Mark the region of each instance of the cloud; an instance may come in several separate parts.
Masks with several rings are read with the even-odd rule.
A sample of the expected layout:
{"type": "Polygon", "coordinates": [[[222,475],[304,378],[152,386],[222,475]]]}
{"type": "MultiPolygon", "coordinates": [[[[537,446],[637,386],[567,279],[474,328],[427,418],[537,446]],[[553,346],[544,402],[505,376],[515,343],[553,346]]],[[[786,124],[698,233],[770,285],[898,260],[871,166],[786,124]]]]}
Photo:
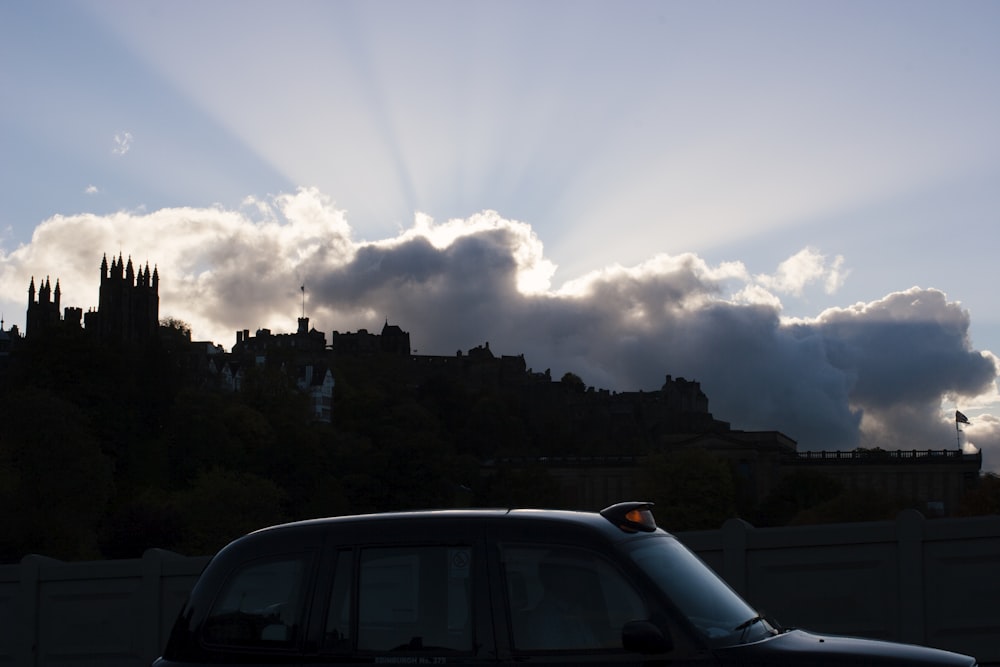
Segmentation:
{"type": "Polygon", "coordinates": [[[0,255],[0,299],[19,304],[32,274],[59,277],[65,305],[96,307],[101,255],[121,249],[140,264],[156,264],[160,277],[160,313],[191,323],[194,337],[232,346],[236,330],[266,328],[279,332],[295,331],[304,283],[311,326],[326,332],[378,328],[386,319],[410,332],[413,346],[423,354],[449,354],[487,342],[500,354],[523,354],[530,368],[579,374],[588,385],[615,390],[658,389],[667,374],[700,381],[716,417],[744,430],[780,430],[798,441],[801,449],[849,449],[860,445],[910,449],[955,448],[955,431],[942,404],[982,407],[968,434],[990,465],[1000,468],[1000,438],[988,411],[997,407],[997,359],[970,346],[970,314],[938,290],[914,287],[868,302],[827,310],[810,319],[783,319],[778,293],[793,292],[812,281],[842,280],[844,261],[807,248],[780,265],[772,276],[750,275],[740,261],[713,265],[693,254],[655,256],[635,266],[610,266],[552,287],[555,269],[530,226],[491,211],[440,223],[423,214],[393,238],[357,241],[342,209],[318,190],[304,187],[295,193],[244,201],[240,210],[179,208],[97,215],[55,216],[37,226],[31,243],[0,255]]]}
{"type": "Polygon", "coordinates": [[[130,151],[133,141],[133,134],[129,131],[122,131],[115,134],[113,138],[113,142],[112,153],[120,156],[124,155],[130,151]]]}
{"type": "Polygon", "coordinates": [[[981,450],[984,454],[984,468],[1000,472],[1000,427],[1000,418],[989,414],[985,414],[976,418],[970,425],[963,428],[965,434],[963,443],[968,450],[981,450]]]}
{"type": "Polygon", "coordinates": [[[90,195],[98,194],[100,191],[97,186],[91,184],[85,188],[84,193],[90,195]]]}
{"type": "Polygon", "coordinates": [[[826,257],[813,248],[805,248],[779,264],[774,275],[760,274],[755,277],[758,283],[765,288],[787,294],[800,295],[808,284],[821,280],[828,295],[835,293],[842,285],[847,276],[843,268],[844,258],[838,255],[829,263],[826,257]]]}

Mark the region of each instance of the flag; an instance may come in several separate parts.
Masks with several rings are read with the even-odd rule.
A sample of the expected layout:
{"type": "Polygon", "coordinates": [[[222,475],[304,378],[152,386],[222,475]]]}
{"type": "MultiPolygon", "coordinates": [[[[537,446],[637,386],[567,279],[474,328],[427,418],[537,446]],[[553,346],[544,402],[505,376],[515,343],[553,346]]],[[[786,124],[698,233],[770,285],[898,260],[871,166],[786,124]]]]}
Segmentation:
{"type": "Polygon", "coordinates": [[[305,287],[304,289],[304,285],[303,284],[300,288],[303,293],[304,293],[305,287]]]}
{"type": "Polygon", "coordinates": [[[970,424],[968,418],[961,412],[956,410],[955,415],[955,419],[956,423],[970,424]]]}

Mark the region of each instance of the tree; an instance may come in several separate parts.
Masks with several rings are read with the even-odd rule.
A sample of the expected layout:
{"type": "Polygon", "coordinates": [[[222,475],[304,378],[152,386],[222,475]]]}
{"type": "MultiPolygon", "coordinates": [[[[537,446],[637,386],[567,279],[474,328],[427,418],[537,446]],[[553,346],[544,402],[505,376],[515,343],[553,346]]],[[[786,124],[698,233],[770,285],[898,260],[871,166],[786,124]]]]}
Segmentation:
{"type": "Polygon", "coordinates": [[[564,385],[572,389],[581,393],[585,391],[586,385],[580,376],[571,372],[567,372],[561,377],[560,382],[564,385]]]}
{"type": "Polygon", "coordinates": [[[474,503],[479,506],[494,507],[507,507],[560,508],[559,488],[557,482],[547,470],[540,466],[530,466],[522,468],[499,467],[494,474],[480,481],[479,487],[475,493],[474,503]]]}
{"type": "Polygon", "coordinates": [[[172,506],[169,495],[158,488],[145,488],[131,493],[114,504],[103,521],[100,537],[101,551],[105,559],[140,558],[146,550],[154,547],[170,549],[177,549],[181,541],[181,519],[176,508],[172,506]]]}
{"type": "Polygon", "coordinates": [[[235,441],[222,416],[230,413],[235,400],[232,396],[195,389],[185,389],[178,394],[166,423],[170,483],[175,487],[190,484],[199,471],[213,467],[228,467],[239,468],[245,465],[241,452],[240,442],[235,441]]]}
{"type": "Polygon", "coordinates": [[[789,525],[804,525],[889,520],[893,519],[902,510],[912,505],[900,499],[891,497],[883,491],[868,488],[846,490],[831,499],[799,512],[789,521],[789,525]]]}
{"type": "Polygon", "coordinates": [[[760,526],[785,526],[800,513],[832,500],[842,493],[844,486],[827,475],[815,470],[796,470],[782,477],[760,504],[754,523],[760,526]]]}
{"type": "Polygon", "coordinates": [[[976,516],[1000,514],[1000,476],[993,473],[986,473],[979,478],[974,488],[964,494],[960,501],[956,515],[961,516],[976,516]]]}
{"type": "Polygon", "coordinates": [[[657,521],[668,530],[680,531],[718,528],[726,519],[736,516],[736,486],[731,466],[724,460],[708,451],[700,449],[684,449],[653,454],[647,457],[646,464],[639,477],[639,487],[642,499],[655,502],[657,521]]]}
{"type": "Polygon", "coordinates": [[[275,428],[280,432],[286,426],[291,426],[307,422],[309,418],[308,397],[296,387],[294,378],[286,368],[269,359],[266,365],[248,367],[239,395],[243,402],[265,415],[275,428]]]}
{"type": "Polygon", "coordinates": [[[169,338],[190,342],[191,336],[191,327],[188,323],[173,317],[167,317],[160,320],[159,324],[161,329],[161,334],[169,338]]]}
{"type": "Polygon", "coordinates": [[[273,482],[252,474],[214,468],[199,472],[190,488],[179,491],[173,495],[171,502],[179,521],[180,541],[174,546],[177,550],[188,555],[212,554],[233,539],[256,529],[280,523],[287,519],[282,509],[284,494],[273,482]]]}
{"type": "Polygon", "coordinates": [[[99,554],[97,537],[99,524],[113,489],[112,463],[103,452],[84,411],[47,390],[24,388],[3,397],[5,414],[0,424],[0,506],[0,560],[19,560],[24,554],[33,552],[64,559],[97,558],[99,554]]]}

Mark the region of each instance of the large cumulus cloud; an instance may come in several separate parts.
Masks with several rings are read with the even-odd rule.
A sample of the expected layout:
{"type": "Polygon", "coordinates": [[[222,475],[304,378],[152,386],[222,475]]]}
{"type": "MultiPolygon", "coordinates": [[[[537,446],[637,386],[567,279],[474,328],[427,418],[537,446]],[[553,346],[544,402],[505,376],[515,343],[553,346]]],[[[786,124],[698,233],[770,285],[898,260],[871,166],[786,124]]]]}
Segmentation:
{"type": "MultiPolygon", "coordinates": [[[[773,275],[750,275],[739,261],[713,266],[694,255],[657,255],[634,267],[606,267],[553,288],[554,270],[530,226],[489,211],[440,224],[422,215],[391,239],[356,240],[345,215],[328,196],[310,188],[246,204],[241,210],[183,209],[53,217],[38,226],[31,243],[0,255],[0,298],[7,313],[24,308],[23,294],[32,275],[60,278],[64,305],[96,306],[100,256],[123,252],[137,262],[156,264],[160,274],[161,314],[190,322],[195,337],[231,346],[239,329],[293,331],[301,306],[301,284],[307,287],[306,309],[312,325],[326,332],[378,328],[386,319],[407,329],[419,354],[451,354],[488,341],[497,353],[522,354],[533,369],[578,373],[589,385],[616,390],[658,389],[666,374],[700,380],[716,416],[741,429],[778,429],[799,441],[801,449],[847,449],[859,446],[916,449],[955,447],[956,433],[946,410],[995,400],[998,365],[993,354],[972,349],[968,336],[970,314],[938,290],[912,287],[866,303],[828,310],[810,319],[791,321],[782,317],[780,297],[814,281],[833,291],[847,276],[843,258],[828,259],[810,247],[779,265],[773,275]]],[[[967,443],[984,449],[987,467],[1000,467],[1000,426],[988,413],[966,429],[967,443]]]]}

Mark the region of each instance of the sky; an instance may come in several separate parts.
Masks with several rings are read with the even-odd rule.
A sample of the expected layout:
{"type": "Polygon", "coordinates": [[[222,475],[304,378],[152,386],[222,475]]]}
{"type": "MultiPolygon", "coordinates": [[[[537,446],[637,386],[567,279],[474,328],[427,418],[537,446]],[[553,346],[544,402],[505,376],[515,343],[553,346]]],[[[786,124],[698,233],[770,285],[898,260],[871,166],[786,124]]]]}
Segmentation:
{"type": "Polygon", "coordinates": [[[23,327],[29,281],[59,281],[63,306],[96,309],[101,258],[122,256],[159,271],[160,314],[190,323],[194,338],[232,347],[237,329],[294,332],[303,309],[320,332],[378,330],[387,321],[408,331],[417,354],[450,354],[488,342],[496,354],[521,354],[535,371],[574,372],[590,386],[618,391],[656,390],[668,375],[700,381],[714,416],[742,430],[781,430],[805,450],[871,448],[982,450],[984,469],[1000,471],[1000,312],[994,290],[1000,246],[1000,3],[989,1],[530,1],[148,2],[143,0],[43,3],[9,0],[0,5],[0,302],[4,328],[23,327]],[[972,422],[956,430],[955,409],[972,422]]]}

